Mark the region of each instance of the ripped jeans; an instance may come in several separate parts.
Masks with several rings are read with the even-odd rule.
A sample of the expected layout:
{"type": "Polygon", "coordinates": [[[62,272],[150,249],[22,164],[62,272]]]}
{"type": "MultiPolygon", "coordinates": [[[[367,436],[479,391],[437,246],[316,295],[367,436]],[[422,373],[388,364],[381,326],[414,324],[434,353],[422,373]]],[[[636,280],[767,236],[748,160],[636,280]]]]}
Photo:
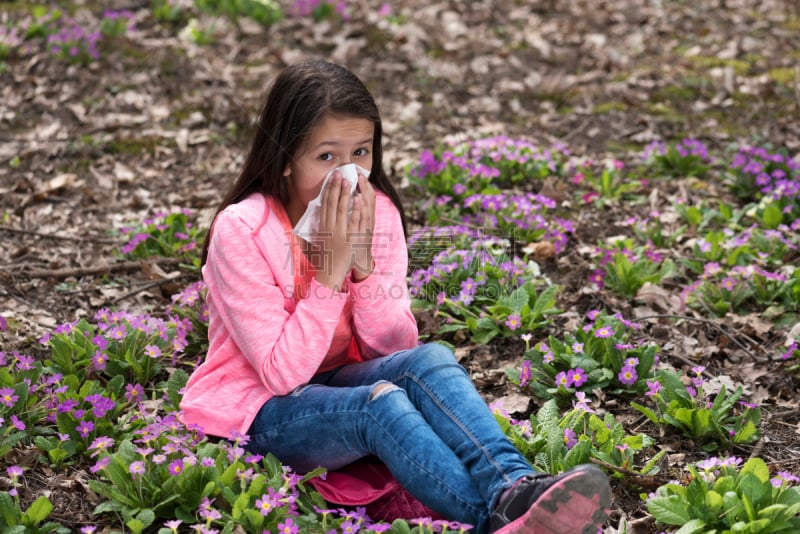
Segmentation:
{"type": "Polygon", "coordinates": [[[297,471],[306,472],[318,466],[336,469],[369,455],[377,456],[389,469],[401,485],[424,504],[449,519],[474,525],[477,533],[487,532],[489,516],[500,493],[524,475],[533,473],[532,467],[506,437],[465,371],[457,362],[452,352],[442,345],[430,343],[362,363],[347,365],[315,376],[310,383],[285,396],[272,398],[261,408],[249,432],[251,439],[247,449],[261,453],[270,452],[297,471]]]}

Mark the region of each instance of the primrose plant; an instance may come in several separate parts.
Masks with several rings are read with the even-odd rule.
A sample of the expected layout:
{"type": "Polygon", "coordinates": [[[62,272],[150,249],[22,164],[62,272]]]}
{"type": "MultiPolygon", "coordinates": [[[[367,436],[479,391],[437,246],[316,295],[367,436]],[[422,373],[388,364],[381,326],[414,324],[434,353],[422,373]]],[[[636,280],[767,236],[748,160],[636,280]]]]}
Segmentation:
{"type": "Polygon", "coordinates": [[[769,308],[774,317],[783,313],[800,309],[800,270],[793,266],[786,266],[778,271],[770,270],[759,265],[760,261],[749,265],[738,265],[729,269],[724,269],[716,262],[706,263],[703,274],[682,289],[681,297],[682,303],[717,316],[723,316],[729,312],[740,312],[752,309],[759,311],[769,308]]]}
{"type": "Polygon", "coordinates": [[[322,0],[294,0],[288,8],[287,12],[292,16],[300,18],[311,16],[316,22],[320,22],[324,20],[333,19],[349,20],[350,18],[347,7],[347,2],[340,0],[336,1],[322,0]]]}
{"type": "Polygon", "coordinates": [[[137,315],[122,311],[114,311],[104,308],[97,311],[93,322],[83,319],[62,325],[41,338],[40,342],[52,349],[47,364],[66,375],[75,375],[81,380],[92,377],[112,378],[120,375],[133,383],[146,384],[161,372],[164,360],[174,365],[187,344],[186,338],[192,327],[191,320],[173,316],[166,319],[145,315],[137,315]]]}
{"type": "Polygon", "coordinates": [[[668,146],[662,141],[654,141],[645,147],[642,154],[643,163],[654,166],[661,175],[676,178],[692,176],[700,178],[707,174],[715,160],[709,155],[707,147],[697,139],[686,138],[668,146]]]}
{"type": "Polygon", "coordinates": [[[641,466],[639,462],[654,444],[655,440],[644,434],[628,435],[621,424],[609,413],[602,418],[598,416],[583,392],[576,392],[572,402],[574,408],[562,416],[555,400],[546,401],[540,409],[527,420],[516,420],[498,405],[490,406],[498,423],[515,446],[539,469],[545,472],[556,474],[580,464],[586,464],[593,458],[610,465],[644,474],[656,474],[659,469],[656,464],[664,452],[655,455],[641,466]]]}
{"type": "Polygon", "coordinates": [[[5,469],[11,483],[11,490],[0,492],[0,530],[5,533],[18,532],[22,533],[33,532],[38,533],[55,532],[59,534],[68,534],[71,530],[55,522],[46,520],[52,512],[54,506],[47,496],[42,495],[35,499],[26,509],[22,509],[18,489],[24,482],[24,469],[16,465],[11,465],[5,469]]]}
{"type": "Polygon", "coordinates": [[[732,456],[724,458],[712,457],[689,466],[687,481],[675,481],[660,487],[654,492],[645,497],[648,510],[655,518],[658,524],[682,527],[677,532],[688,534],[694,533],[719,534],[739,532],[782,533],[792,533],[800,531],[800,478],[787,471],[781,471],[771,476],[768,467],[762,459],[754,457],[742,464],[742,458],[732,456]]]}
{"type": "MultiPolygon", "coordinates": [[[[510,244],[505,240],[484,237],[468,243],[465,239],[458,238],[454,243],[434,253],[430,265],[412,271],[410,278],[410,293],[416,305],[426,309],[434,309],[446,322],[440,327],[439,333],[468,330],[476,342],[485,343],[499,335],[506,337],[519,329],[531,331],[548,324],[549,316],[558,312],[554,304],[557,286],[550,284],[541,274],[536,263],[508,254],[507,249],[510,244]]],[[[437,231],[414,235],[410,240],[411,256],[427,256],[431,254],[426,247],[431,243],[441,246],[442,242],[429,240],[437,231]]]]}
{"type": "Polygon", "coordinates": [[[659,425],[664,424],[675,428],[686,437],[701,442],[705,450],[716,450],[721,444],[738,445],[756,441],[760,435],[761,410],[757,405],[741,400],[743,389],[739,386],[730,394],[723,384],[717,394],[707,393],[708,384],[703,375],[705,366],[695,366],[688,377],[690,385],[686,385],[678,374],[665,370],[658,370],[655,380],[647,381],[648,390],[645,395],[655,407],[654,409],[632,401],[631,406],[642,413],[652,422],[659,425]]]}
{"type": "MultiPolygon", "coordinates": [[[[322,474],[322,468],[300,476],[281,464],[275,457],[248,453],[245,448],[248,437],[234,432],[231,439],[213,443],[206,440],[199,429],[184,427],[173,413],[154,419],[133,438],[118,442],[108,437],[99,437],[90,445],[91,455],[96,461],[92,469],[101,479],[89,481],[92,490],[107,499],[94,510],[98,514],[111,514],[122,517],[130,531],[137,534],[161,526],[158,532],[167,534],[182,526],[205,532],[223,531],[307,533],[348,532],[383,532],[393,528],[398,532],[412,532],[404,521],[391,526],[372,522],[362,508],[352,510],[330,509],[320,495],[305,485],[309,480],[322,474]]],[[[434,532],[420,525],[414,532],[434,532]]],[[[451,532],[466,531],[468,525],[451,532]]]]}
{"type": "Polygon", "coordinates": [[[442,145],[433,151],[425,151],[421,154],[419,163],[411,167],[409,174],[411,184],[427,197],[447,195],[455,201],[460,201],[474,193],[498,192],[500,187],[529,186],[533,180],[545,179],[549,176],[564,176],[568,167],[567,158],[570,152],[561,144],[548,149],[543,149],[524,139],[513,139],[503,136],[471,140],[455,137],[446,139],[442,145]]]}
{"type": "Polygon", "coordinates": [[[587,160],[576,168],[570,181],[578,187],[578,193],[583,203],[593,203],[598,206],[602,206],[608,202],[617,200],[628,194],[638,191],[646,182],[642,180],[633,180],[624,176],[625,162],[616,159],[609,164],[599,164],[591,160],[587,160]]]}
{"type": "Polygon", "coordinates": [[[624,319],[620,314],[608,315],[592,309],[587,315],[587,320],[583,327],[574,332],[569,332],[560,337],[553,336],[530,347],[530,334],[523,334],[527,348],[519,368],[505,370],[510,381],[544,399],[568,399],[577,391],[589,392],[596,389],[608,389],[612,391],[633,393],[644,391],[647,378],[652,377],[652,370],[659,347],[652,343],[643,341],[639,333],[642,325],[624,319]]]}
{"type": "Polygon", "coordinates": [[[153,256],[174,257],[185,259],[198,269],[200,261],[198,244],[205,238],[205,231],[200,229],[190,220],[191,210],[185,209],[174,213],[159,212],[154,215],[143,220],[139,223],[121,228],[121,235],[130,236],[122,248],[122,254],[129,258],[134,259],[148,258],[153,256]]]}
{"type": "Polygon", "coordinates": [[[665,258],[663,253],[650,242],[643,246],[634,244],[633,240],[629,238],[620,238],[610,243],[598,246],[595,252],[595,257],[599,267],[590,276],[589,281],[600,288],[607,289],[628,298],[633,298],[646,283],[658,285],[664,280],[674,276],[677,271],[675,264],[670,258],[665,258]]]}
{"type": "Polygon", "coordinates": [[[555,201],[542,195],[531,193],[522,193],[495,192],[491,193],[478,193],[465,197],[462,201],[457,201],[447,195],[438,197],[424,208],[428,224],[455,224],[473,228],[481,228],[488,234],[502,236],[514,242],[528,243],[546,240],[553,244],[554,254],[561,254],[565,249],[568,242],[567,234],[574,232],[573,222],[558,217],[551,213],[557,207],[555,201]]]}

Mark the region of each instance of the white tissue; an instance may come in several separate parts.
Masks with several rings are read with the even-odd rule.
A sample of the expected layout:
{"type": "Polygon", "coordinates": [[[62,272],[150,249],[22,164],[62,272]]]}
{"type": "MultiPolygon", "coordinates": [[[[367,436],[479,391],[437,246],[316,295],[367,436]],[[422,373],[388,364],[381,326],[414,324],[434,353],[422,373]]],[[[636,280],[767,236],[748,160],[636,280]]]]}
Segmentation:
{"type": "Polygon", "coordinates": [[[353,199],[356,191],[358,180],[358,175],[357,171],[360,170],[367,178],[370,172],[355,164],[350,163],[331,170],[325,177],[319,195],[309,203],[306,210],[293,229],[293,233],[307,241],[312,241],[317,233],[319,229],[322,196],[328,182],[335,171],[340,171],[344,179],[348,181],[350,185],[350,202],[348,208],[348,215],[352,213],[353,199]]]}

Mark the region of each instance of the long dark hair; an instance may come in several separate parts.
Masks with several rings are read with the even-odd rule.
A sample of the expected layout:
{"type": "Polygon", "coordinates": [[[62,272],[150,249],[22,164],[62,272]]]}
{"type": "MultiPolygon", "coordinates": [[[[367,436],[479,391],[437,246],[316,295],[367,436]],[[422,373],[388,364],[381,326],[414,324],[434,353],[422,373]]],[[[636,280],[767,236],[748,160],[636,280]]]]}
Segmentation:
{"type": "MultiPolygon", "coordinates": [[[[276,197],[284,206],[288,205],[288,186],[283,171],[313,128],[320,123],[326,114],[368,119],[374,124],[372,163],[369,180],[373,187],[387,195],[400,212],[404,231],[406,233],[406,218],[399,196],[385,173],[382,162],[382,125],[377,105],[368,90],[357,76],[344,67],[324,60],[312,60],[287,67],[275,80],[268,94],[257,125],[253,141],[240,175],[220,204],[217,214],[228,206],[244,199],[256,191],[276,197]]],[[[204,244],[201,261],[206,262],[211,235],[209,231],[204,244]]]]}

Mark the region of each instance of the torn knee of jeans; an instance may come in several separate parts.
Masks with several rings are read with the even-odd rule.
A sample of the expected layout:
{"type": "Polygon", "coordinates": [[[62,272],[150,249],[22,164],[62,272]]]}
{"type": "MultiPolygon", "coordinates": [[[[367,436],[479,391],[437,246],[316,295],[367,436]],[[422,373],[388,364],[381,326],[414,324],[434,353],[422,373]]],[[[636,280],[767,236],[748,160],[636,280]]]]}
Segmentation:
{"type": "Polygon", "coordinates": [[[370,397],[370,401],[374,400],[383,395],[392,391],[399,390],[400,388],[394,384],[390,382],[380,382],[373,388],[370,397]]]}

